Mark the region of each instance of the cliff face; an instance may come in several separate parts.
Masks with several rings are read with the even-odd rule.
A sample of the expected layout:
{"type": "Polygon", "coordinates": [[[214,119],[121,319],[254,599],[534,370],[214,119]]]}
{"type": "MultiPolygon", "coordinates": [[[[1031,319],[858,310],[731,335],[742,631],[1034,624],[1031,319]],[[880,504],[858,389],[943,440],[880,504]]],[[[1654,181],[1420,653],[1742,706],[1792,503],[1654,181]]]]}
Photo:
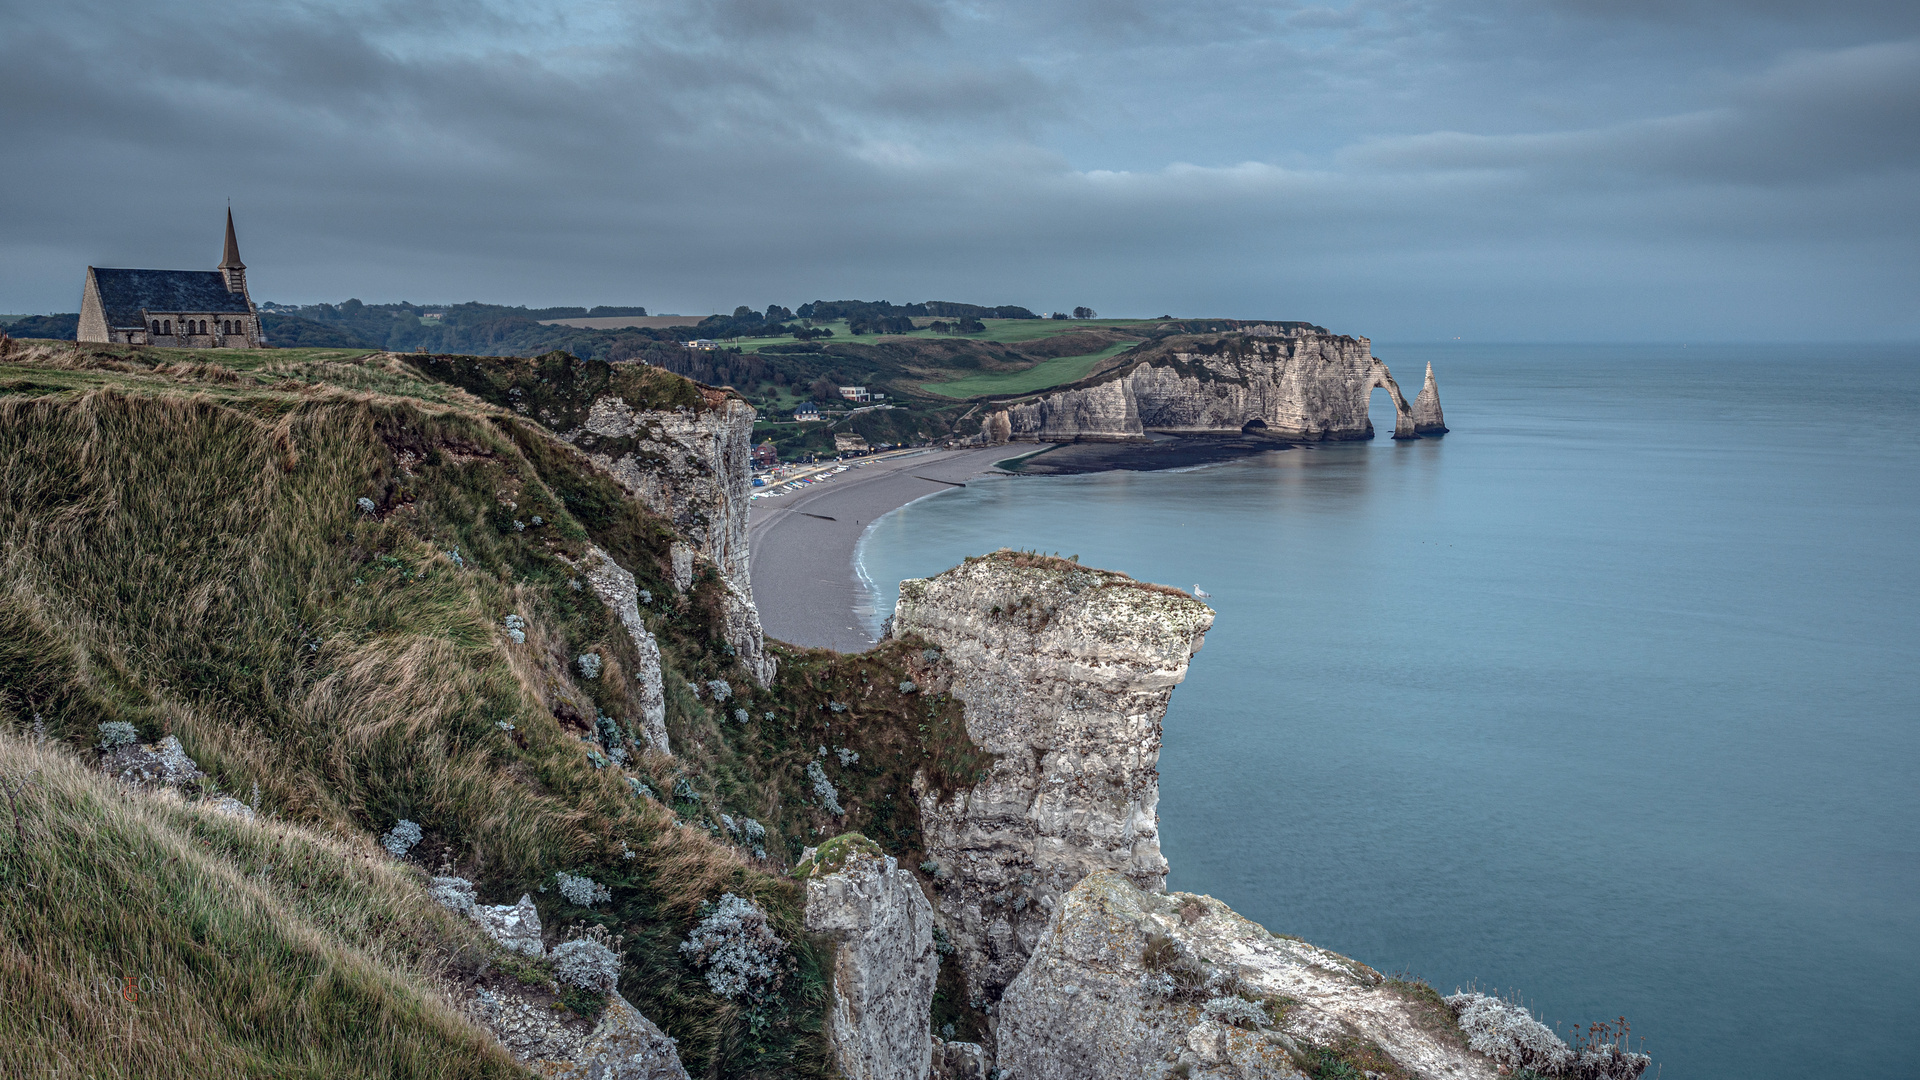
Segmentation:
{"type": "Polygon", "coordinates": [[[903,581],[892,633],[915,635],[937,647],[949,692],[963,703],[968,736],[999,758],[983,780],[946,798],[916,783],[935,902],[974,1005],[988,1014],[985,1045],[934,1043],[934,1077],[1006,1075],[1024,1080],[1181,1076],[1244,1080],[1303,1080],[1310,1075],[1396,1076],[1408,1080],[1494,1080],[1499,1071],[1488,1057],[1468,1050],[1449,1006],[1425,984],[1399,983],[1356,961],[1265,930],[1210,897],[1164,892],[1166,869],[1157,841],[1157,762],[1164,709],[1213,620],[1213,611],[1184,593],[1058,559],[1002,550],[929,579],[903,581]]]}
{"type": "Polygon", "coordinates": [[[1186,594],[1060,560],[1002,551],[933,577],[903,582],[892,628],[895,635],[916,634],[938,647],[954,672],[951,693],[965,705],[967,734],[999,759],[982,782],[945,800],[929,790],[918,792],[926,852],[940,867],[939,903],[973,994],[990,1002],[1022,967],[1061,897],[1090,872],[1117,871],[1147,890],[1161,890],[1167,868],[1157,837],[1157,760],[1164,709],[1213,619],[1212,611],[1186,594]]]}
{"type": "Polygon", "coordinates": [[[835,839],[823,848],[833,866],[817,866],[821,852],[814,852],[795,870],[806,875],[806,928],[832,937],[837,942],[832,976],[833,1002],[827,1019],[837,1067],[848,1080],[926,1080],[932,1057],[930,1018],[938,966],[934,948],[932,908],[913,876],[856,834],[835,839]],[[847,852],[835,858],[836,848],[847,852]]]}
{"type": "Polygon", "coordinates": [[[1001,999],[997,1064],[1022,1080],[1077,1080],[1082,1077],[1159,1077],[1184,1064],[1186,1076],[1244,1080],[1296,1080],[1321,1048],[1342,1047],[1372,1075],[1397,1075],[1423,1080],[1496,1080],[1494,1063],[1445,1036],[1452,1016],[1436,996],[1400,988],[1367,966],[1295,939],[1276,936],[1208,896],[1144,893],[1117,874],[1092,874],[1066,896],[1030,961],[1001,999]]]}
{"type": "MultiPolygon", "coordinates": [[[[667,518],[691,546],[691,554],[713,566],[728,587],[727,636],[741,660],[763,686],[773,681],[775,664],[765,649],[764,636],[752,598],[746,531],[750,499],[752,406],[720,391],[711,391],[707,409],[637,409],[617,394],[595,398],[581,426],[560,436],[580,448],[649,508],[667,518]]],[[[682,578],[678,556],[674,576],[682,578]]],[[[684,580],[691,581],[691,562],[684,580]]]]}
{"type": "Polygon", "coordinates": [[[1047,441],[1141,439],[1150,431],[1180,434],[1237,434],[1251,431],[1279,439],[1306,441],[1366,439],[1374,435],[1367,408],[1371,389],[1386,388],[1397,412],[1394,439],[1418,438],[1414,414],[1386,366],[1371,354],[1369,339],[1297,329],[1286,335],[1239,334],[1175,339],[1107,381],[1008,407],[1011,437],[1047,441]]]}

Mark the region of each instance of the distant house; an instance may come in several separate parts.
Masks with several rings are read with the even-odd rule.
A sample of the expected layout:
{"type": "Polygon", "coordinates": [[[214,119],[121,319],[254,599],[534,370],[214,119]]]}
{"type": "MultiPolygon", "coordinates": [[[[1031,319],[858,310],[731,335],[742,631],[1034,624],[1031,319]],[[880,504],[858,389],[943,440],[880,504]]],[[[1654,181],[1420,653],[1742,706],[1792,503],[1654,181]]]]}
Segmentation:
{"type": "Polygon", "coordinates": [[[120,343],[190,348],[266,348],[258,311],[249,297],[231,215],[228,211],[222,264],[212,271],[87,268],[76,338],[79,342],[120,343]]]}
{"type": "Polygon", "coordinates": [[[759,469],[769,469],[778,463],[778,454],[771,439],[767,439],[753,449],[751,454],[753,466],[759,469]]]}
{"type": "Polygon", "coordinates": [[[720,344],[717,340],[711,339],[695,339],[687,342],[687,348],[695,350],[713,350],[719,348],[720,344]]]}
{"type": "Polygon", "coordinates": [[[800,404],[795,410],[794,416],[795,422],[815,422],[821,420],[821,415],[816,405],[810,402],[800,404]]]}
{"type": "Polygon", "coordinates": [[[863,437],[854,433],[835,433],[834,438],[836,451],[840,453],[866,453],[869,449],[869,445],[863,437]]]}
{"type": "Polygon", "coordinates": [[[855,402],[866,402],[873,399],[865,386],[843,386],[838,388],[839,395],[844,399],[855,402]]]}

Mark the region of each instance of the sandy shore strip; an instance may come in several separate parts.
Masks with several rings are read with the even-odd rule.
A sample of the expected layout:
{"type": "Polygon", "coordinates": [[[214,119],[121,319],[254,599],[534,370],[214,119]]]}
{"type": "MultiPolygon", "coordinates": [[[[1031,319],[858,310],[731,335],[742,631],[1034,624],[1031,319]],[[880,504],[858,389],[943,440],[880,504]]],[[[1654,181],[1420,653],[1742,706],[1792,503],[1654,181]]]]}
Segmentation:
{"type": "Polygon", "coordinates": [[[755,602],[767,635],[792,644],[857,653],[874,644],[854,610],[863,601],[852,560],[864,528],[891,510],[987,471],[998,461],[1033,451],[1029,446],[1002,446],[970,450],[932,450],[907,456],[864,460],[832,479],[780,497],[754,499],[749,518],[750,569],[755,602]]]}

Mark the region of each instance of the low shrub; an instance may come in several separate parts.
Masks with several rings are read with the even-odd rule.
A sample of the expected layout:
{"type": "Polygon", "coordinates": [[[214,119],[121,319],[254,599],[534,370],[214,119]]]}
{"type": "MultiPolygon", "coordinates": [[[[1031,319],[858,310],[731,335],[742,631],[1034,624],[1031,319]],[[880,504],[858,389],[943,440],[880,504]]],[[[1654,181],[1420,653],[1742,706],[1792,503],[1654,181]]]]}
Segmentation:
{"type": "Polygon", "coordinates": [[[818,760],[811,760],[805,768],[813,792],[827,812],[837,817],[844,815],[845,811],[840,803],[838,793],[831,781],[826,775],[818,760]]]}
{"type": "Polygon", "coordinates": [[[696,968],[701,969],[714,993],[728,999],[758,998],[778,989],[782,979],[779,963],[786,951],[786,946],[769,926],[766,912],[748,899],[728,893],[704,909],[701,920],[679,949],[696,968]]]}
{"type": "Polygon", "coordinates": [[[1203,1014],[1208,1018],[1227,1025],[1251,1029],[1265,1027],[1269,1019],[1266,1013],[1259,1005],[1237,996],[1219,996],[1209,999],[1202,1007],[1203,1014]]]}
{"type": "Polygon", "coordinates": [[[383,847],[397,858],[404,858],[411,849],[421,841],[423,834],[421,826],[409,820],[400,819],[390,831],[382,836],[380,840],[383,847]]]}
{"type": "Polygon", "coordinates": [[[1556,1076],[1573,1063],[1574,1053],[1553,1031],[1533,1017],[1525,1007],[1499,998],[1467,991],[1446,997],[1446,1003],[1455,1013],[1470,1048],[1509,1068],[1524,1068],[1556,1076]]]}
{"type": "Polygon", "coordinates": [[[98,724],[98,731],[101,738],[100,748],[110,751],[121,746],[130,745],[138,740],[138,730],[130,723],[122,721],[110,721],[98,724]]]}
{"type": "Polygon", "coordinates": [[[555,875],[558,890],[565,899],[579,907],[588,908],[611,900],[611,892],[608,887],[595,882],[590,878],[557,871],[555,875]]]}

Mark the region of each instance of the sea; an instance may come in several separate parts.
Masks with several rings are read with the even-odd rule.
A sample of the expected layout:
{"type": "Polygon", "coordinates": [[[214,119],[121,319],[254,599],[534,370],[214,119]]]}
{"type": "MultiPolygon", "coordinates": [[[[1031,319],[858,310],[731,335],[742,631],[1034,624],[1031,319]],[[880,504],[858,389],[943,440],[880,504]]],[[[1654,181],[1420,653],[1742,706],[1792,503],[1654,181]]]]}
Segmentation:
{"type": "Polygon", "coordinates": [[[855,559],[875,591],[874,623],[889,615],[898,584],[1002,546],[1078,556],[1083,563],[1208,593],[1218,616],[1165,718],[1159,812],[1172,889],[1213,895],[1263,925],[1437,987],[1507,994],[1562,1031],[1623,1017],[1664,1080],[1920,1077],[1920,409],[1920,345],[1375,344],[1409,396],[1432,362],[1451,434],[1396,444],[1384,391],[1373,392],[1374,441],[1297,448],[1187,471],[984,477],[903,507],[871,525],[855,559]]]}

